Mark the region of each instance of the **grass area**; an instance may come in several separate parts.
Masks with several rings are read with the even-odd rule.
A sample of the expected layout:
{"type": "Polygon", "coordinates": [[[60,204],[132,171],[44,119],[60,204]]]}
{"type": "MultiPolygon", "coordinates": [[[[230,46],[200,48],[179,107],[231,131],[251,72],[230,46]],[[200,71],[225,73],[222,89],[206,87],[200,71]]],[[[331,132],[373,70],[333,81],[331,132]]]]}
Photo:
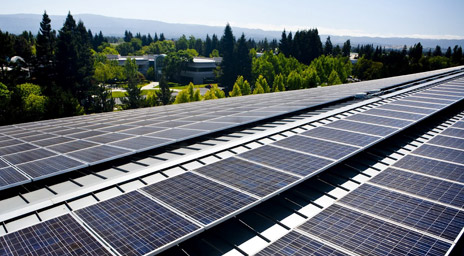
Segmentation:
{"type": "MultiPolygon", "coordinates": [[[[184,85],[182,86],[178,86],[170,87],[170,89],[180,89],[180,90],[184,89],[188,87],[188,85],[184,85]]],[[[216,84],[202,84],[198,85],[194,85],[194,88],[203,88],[207,86],[208,85],[218,85],[216,84]]]]}
{"type": "Polygon", "coordinates": [[[126,93],[125,92],[117,91],[113,91],[112,94],[112,98],[118,98],[125,97],[126,95],[126,93]]]}

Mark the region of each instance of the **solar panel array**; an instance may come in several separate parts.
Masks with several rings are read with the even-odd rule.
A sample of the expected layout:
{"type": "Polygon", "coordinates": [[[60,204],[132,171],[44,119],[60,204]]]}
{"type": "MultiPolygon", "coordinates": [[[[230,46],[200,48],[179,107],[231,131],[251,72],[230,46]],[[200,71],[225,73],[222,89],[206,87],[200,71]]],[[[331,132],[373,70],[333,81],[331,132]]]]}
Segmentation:
{"type": "Polygon", "coordinates": [[[71,171],[158,147],[217,131],[249,123],[356,95],[357,94],[389,87],[394,85],[456,69],[443,70],[374,81],[369,81],[344,85],[268,94],[218,100],[123,111],[65,118],[5,126],[0,127],[0,160],[7,160],[14,169],[9,169],[10,175],[0,176],[0,190],[28,182],[71,171]],[[11,175],[11,170],[19,172],[18,174],[11,175]]]}
{"type": "MultiPolygon", "coordinates": [[[[225,220],[261,202],[261,199],[280,193],[304,179],[309,178],[352,155],[417,121],[403,124],[400,128],[387,127],[390,132],[382,136],[360,134],[356,129],[378,131],[375,124],[368,124],[363,129],[357,121],[345,122],[344,129],[338,129],[335,124],[330,128],[315,128],[299,135],[303,141],[314,144],[315,150],[303,143],[297,144],[292,137],[238,155],[153,184],[140,189],[87,207],[74,212],[82,221],[108,244],[121,254],[141,255],[160,250],[215,224],[225,220]],[[321,131],[326,131],[336,136],[333,141],[321,131]],[[339,154],[338,149],[343,149],[343,153],[339,154]],[[353,131],[349,125],[353,124],[353,131]],[[353,142],[348,139],[354,137],[353,142]]],[[[365,237],[366,233],[375,237],[382,237],[382,230],[394,231],[381,243],[393,243],[394,250],[400,251],[406,247],[412,255],[425,250],[432,253],[445,251],[450,247],[450,243],[391,223],[339,205],[335,205],[322,212],[328,216],[317,215],[318,229],[313,228],[313,224],[306,224],[300,227],[301,231],[310,233],[314,236],[325,234],[323,238],[338,244],[334,236],[353,236],[344,242],[342,246],[354,245],[360,248],[347,248],[364,255],[373,242],[365,237]],[[333,226],[334,216],[341,219],[340,226],[333,226]],[[374,230],[363,231],[365,227],[370,227],[374,225],[374,230]],[[359,217],[354,221],[350,219],[354,215],[359,217]]],[[[453,218],[447,219],[450,227],[459,227],[461,218],[460,211],[437,204],[426,205],[427,209],[438,207],[454,210],[453,218]]],[[[447,239],[455,234],[455,229],[444,231],[441,235],[447,239]]],[[[79,156],[87,161],[98,161],[90,153],[79,156]]],[[[331,246],[318,246],[321,250],[329,250],[331,246]]],[[[424,230],[432,232],[433,228],[425,227],[424,230]]],[[[96,148],[90,147],[70,153],[96,148]]],[[[99,145],[98,147],[108,147],[110,153],[111,146],[99,145]]],[[[19,232],[15,232],[4,237],[9,237],[19,232]]],[[[438,109],[443,109],[449,105],[443,105],[438,109]]],[[[369,211],[368,207],[358,211],[369,211]]],[[[376,118],[373,114],[364,116],[376,118]]],[[[429,215],[437,218],[443,215],[429,215]]],[[[67,145],[64,150],[72,147],[67,145]]],[[[382,118],[395,120],[390,117],[382,118]]],[[[385,126],[377,125],[380,129],[385,126]]],[[[406,219],[401,223],[408,223],[406,219]]]]}
{"type": "MultiPolygon", "coordinates": [[[[275,251],[282,250],[292,255],[305,248],[305,244],[297,241],[317,238],[317,243],[330,248],[330,244],[335,244],[345,250],[362,255],[388,255],[392,254],[433,255],[445,255],[464,228],[464,165],[462,158],[464,135],[464,120],[460,120],[383,171],[373,178],[297,228],[298,236],[292,235],[283,237],[262,252],[264,256],[271,249],[275,251]]],[[[463,88],[452,82],[427,91],[440,91],[438,98],[442,95],[456,95],[451,91],[439,89],[444,88],[463,88]]],[[[327,250],[321,247],[316,250],[311,249],[307,251],[316,254],[325,254],[327,250]]],[[[402,101],[391,102],[393,106],[402,101]]]]}

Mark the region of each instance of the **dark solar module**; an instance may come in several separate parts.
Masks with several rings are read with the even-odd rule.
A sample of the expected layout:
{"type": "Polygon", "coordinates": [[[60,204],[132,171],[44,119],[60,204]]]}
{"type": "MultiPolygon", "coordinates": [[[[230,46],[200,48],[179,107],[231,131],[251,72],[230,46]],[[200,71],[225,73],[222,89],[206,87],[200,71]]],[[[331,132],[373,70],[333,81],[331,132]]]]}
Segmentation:
{"type": "Polygon", "coordinates": [[[419,155],[428,157],[440,160],[443,160],[451,162],[460,164],[464,164],[464,151],[451,149],[438,146],[424,144],[424,145],[413,151],[413,153],[419,155]]]}
{"type": "Polygon", "coordinates": [[[127,155],[131,153],[131,151],[124,149],[109,146],[105,145],[94,147],[77,151],[71,153],[65,154],[71,157],[81,160],[88,163],[93,164],[99,163],[113,159],[122,157],[127,155]]]}
{"type": "Polygon", "coordinates": [[[75,139],[64,137],[56,137],[52,138],[38,141],[36,141],[33,143],[39,146],[44,147],[55,145],[62,143],[73,141],[75,139]]]}
{"type": "Polygon", "coordinates": [[[134,135],[144,135],[155,132],[166,130],[166,128],[157,127],[151,126],[143,126],[135,128],[134,128],[121,131],[119,133],[129,134],[134,135]]]}
{"type": "Polygon", "coordinates": [[[380,106],[377,108],[375,109],[385,109],[389,110],[402,111],[412,113],[424,114],[426,115],[431,114],[436,111],[434,109],[430,109],[415,107],[410,107],[398,105],[394,104],[396,103],[394,102],[380,106]]]}
{"type": "Polygon", "coordinates": [[[48,157],[57,155],[57,154],[45,149],[41,148],[38,149],[30,150],[31,151],[21,152],[4,156],[2,157],[6,160],[12,164],[15,165],[40,159],[48,157]]]}
{"type": "Polygon", "coordinates": [[[198,136],[205,133],[205,131],[199,130],[185,129],[177,128],[173,128],[171,129],[170,129],[158,132],[147,134],[145,135],[147,136],[160,138],[176,140],[182,140],[190,138],[196,136],[198,136]]]}
{"type": "Polygon", "coordinates": [[[437,99],[434,97],[430,95],[424,95],[426,94],[421,95],[418,93],[416,94],[413,95],[415,96],[410,96],[405,98],[406,100],[422,102],[427,103],[439,104],[444,105],[448,105],[454,102],[454,100],[445,100],[437,99]]]}
{"type": "Polygon", "coordinates": [[[392,118],[381,117],[368,115],[361,114],[357,114],[355,115],[350,116],[347,118],[343,120],[345,120],[351,121],[349,120],[355,121],[372,124],[377,125],[383,125],[398,128],[403,128],[413,123],[412,121],[400,120],[392,118]]]}
{"type": "Polygon", "coordinates": [[[427,144],[433,144],[441,146],[464,150],[464,136],[463,139],[438,135],[436,136],[427,142],[427,144]]]}
{"type": "Polygon", "coordinates": [[[172,140],[148,137],[141,136],[141,137],[132,138],[115,142],[108,144],[111,145],[116,146],[133,150],[145,150],[161,146],[172,142],[172,140]]]}
{"type": "Polygon", "coordinates": [[[86,139],[86,140],[98,143],[109,143],[134,137],[134,135],[131,135],[119,133],[109,133],[107,134],[106,134],[89,138],[86,139]]]}
{"type": "Polygon", "coordinates": [[[142,189],[144,191],[174,208],[206,225],[218,220],[256,201],[256,199],[243,193],[189,172],[185,173],[151,185],[142,189]]]}
{"type": "Polygon", "coordinates": [[[444,108],[444,106],[440,104],[436,104],[423,102],[411,101],[407,99],[409,98],[405,98],[392,102],[392,104],[398,105],[411,106],[416,107],[427,108],[436,110],[444,108]]]}
{"type": "Polygon", "coordinates": [[[303,135],[324,139],[335,142],[339,142],[357,146],[366,146],[380,139],[381,138],[368,135],[357,133],[340,130],[323,127],[318,127],[302,133],[303,135]]]}
{"type": "Polygon", "coordinates": [[[117,251],[124,255],[144,255],[199,229],[200,227],[182,217],[143,195],[135,191],[128,193],[96,204],[76,211],[77,215],[117,251]]]}
{"type": "Polygon", "coordinates": [[[321,169],[324,168],[333,163],[333,161],[292,151],[279,148],[267,145],[241,154],[239,156],[248,160],[283,170],[285,171],[303,176],[306,176],[312,174],[321,169]]]}
{"type": "Polygon", "coordinates": [[[426,116],[421,114],[416,114],[401,112],[392,110],[388,110],[380,109],[375,108],[367,111],[363,112],[363,114],[368,114],[378,116],[395,118],[396,119],[403,119],[410,120],[414,121],[422,119],[426,116]]]}
{"type": "Polygon", "coordinates": [[[60,155],[22,164],[18,164],[17,167],[18,168],[30,176],[34,179],[38,178],[42,178],[66,172],[87,166],[86,164],[77,161],[65,156],[60,155]]]}
{"type": "Polygon", "coordinates": [[[1,148],[5,147],[12,146],[19,144],[24,143],[23,141],[16,139],[11,139],[7,137],[8,138],[6,138],[2,140],[0,140],[0,150],[1,152],[1,148]]]}
{"type": "Polygon", "coordinates": [[[452,126],[453,128],[457,128],[464,129],[464,121],[461,121],[457,122],[453,125],[452,126]]]}
{"type": "Polygon", "coordinates": [[[298,180],[298,178],[294,176],[252,163],[232,157],[200,168],[195,170],[196,172],[238,188],[258,196],[263,197],[268,195],[298,180]]]}
{"type": "Polygon", "coordinates": [[[388,136],[399,130],[396,128],[388,127],[375,125],[371,124],[356,122],[345,120],[338,120],[336,121],[328,124],[324,127],[331,127],[344,130],[373,135],[382,136],[388,136]]]}
{"type": "Polygon", "coordinates": [[[182,128],[191,129],[206,130],[211,131],[216,130],[229,128],[236,125],[230,123],[214,122],[200,122],[198,123],[190,124],[182,127],[182,128]]]}
{"type": "Polygon", "coordinates": [[[88,131],[74,134],[70,135],[67,136],[69,137],[79,139],[83,139],[91,137],[100,135],[105,134],[104,132],[95,130],[90,130],[92,131],[88,131]]]}
{"type": "Polygon", "coordinates": [[[452,128],[448,128],[441,133],[443,135],[447,135],[460,138],[464,138],[464,129],[452,128]]]}
{"type": "Polygon", "coordinates": [[[61,153],[68,153],[74,151],[91,147],[99,145],[99,144],[94,143],[86,141],[78,140],[80,141],[74,141],[60,144],[47,147],[48,149],[61,153]]]}
{"type": "Polygon", "coordinates": [[[5,168],[0,168],[0,188],[3,189],[16,184],[23,183],[30,181],[30,179],[25,176],[12,167],[3,167],[5,168]]]}

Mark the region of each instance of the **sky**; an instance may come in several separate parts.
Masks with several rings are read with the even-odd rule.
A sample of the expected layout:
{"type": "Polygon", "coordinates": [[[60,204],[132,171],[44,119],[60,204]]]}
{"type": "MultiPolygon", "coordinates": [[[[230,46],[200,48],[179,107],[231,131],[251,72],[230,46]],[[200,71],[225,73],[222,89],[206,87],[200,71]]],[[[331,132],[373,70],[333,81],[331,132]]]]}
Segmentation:
{"type": "Polygon", "coordinates": [[[13,0],[2,0],[0,14],[13,14],[24,13],[43,14],[44,10],[50,15],[66,15],[69,11],[73,14],[96,14],[113,17],[163,21],[171,23],[180,23],[222,26],[228,23],[234,27],[256,28],[265,30],[290,31],[313,28],[318,28],[320,34],[358,36],[405,37],[436,39],[464,39],[464,0],[349,0],[333,0],[329,1],[313,0],[123,0],[13,0]]]}

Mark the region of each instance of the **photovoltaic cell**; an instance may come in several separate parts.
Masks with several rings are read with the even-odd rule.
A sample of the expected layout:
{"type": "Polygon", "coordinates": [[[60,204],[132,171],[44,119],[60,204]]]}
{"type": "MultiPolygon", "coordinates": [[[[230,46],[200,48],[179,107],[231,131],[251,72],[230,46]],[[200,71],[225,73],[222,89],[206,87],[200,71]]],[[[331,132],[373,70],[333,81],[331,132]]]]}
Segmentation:
{"type": "Polygon", "coordinates": [[[413,101],[423,102],[428,103],[439,104],[444,105],[448,105],[454,102],[455,101],[449,100],[443,100],[432,98],[428,98],[432,96],[428,95],[421,95],[424,97],[420,97],[422,96],[418,94],[414,94],[414,96],[410,96],[405,98],[405,99],[413,101]]]}
{"type": "Polygon", "coordinates": [[[129,129],[131,128],[135,128],[137,126],[127,125],[118,125],[114,126],[108,127],[101,129],[100,130],[108,132],[116,132],[129,129]]]}
{"type": "Polygon", "coordinates": [[[9,155],[7,154],[12,154],[29,150],[34,149],[38,148],[37,147],[31,144],[25,143],[21,144],[17,144],[12,146],[0,147],[0,156],[9,155]]]}
{"type": "Polygon", "coordinates": [[[47,147],[48,149],[61,153],[68,153],[74,151],[91,147],[95,146],[99,145],[98,144],[90,142],[80,140],[78,141],[74,141],[51,146],[47,147]]]}
{"type": "Polygon", "coordinates": [[[427,108],[436,110],[444,108],[444,106],[440,104],[436,104],[423,102],[411,101],[407,99],[409,98],[403,98],[405,99],[401,99],[391,103],[394,104],[409,106],[427,108]]]}
{"type": "Polygon", "coordinates": [[[392,127],[397,128],[403,128],[413,123],[410,121],[403,120],[399,120],[391,118],[373,116],[361,114],[355,114],[343,120],[345,120],[351,121],[349,120],[355,121],[377,125],[383,125],[392,127]]]}
{"type": "Polygon", "coordinates": [[[302,133],[303,135],[329,140],[331,141],[345,143],[350,145],[361,146],[366,146],[380,139],[381,138],[363,134],[334,129],[323,127],[318,127],[302,133]]]}
{"type": "Polygon", "coordinates": [[[457,237],[464,225],[464,212],[448,207],[399,193],[374,186],[365,183],[344,197],[339,201],[350,206],[393,221],[448,239],[452,241],[457,237]]]}
{"type": "Polygon", "coordinates": [[[369,181],[373,183],[403,191],[426,198],[462,208],[464,207],[464,186],[459,184],[441,180],[421,175],[403,171],[392,168],[387,168],[369,181]]]}
{"type": "Polygon", "coordinates": [[[320,140],[297,135],[272,143],[275,145],[300,151],[317,155],[330,158],[337,160],[342,158],[354,152],[360,148],[356,147],[350,146],[337,143],[320,140]]]}
{"type": "Polygon", "coordinates": [[[121,131],[119,132],[122,133],[134,135],[143,135],[151,133],[161,131],[166,129],[164,128],[157,127],[151,126],[143,126],[141,127],[133,128],[121,131]]]}
{"type": "Polygon", "coordinates": [[[194,123],[193,122],[181,121],[168,121],[166,122],[162,122],[156,123],[157,128],[158,127],[169,128],[173,128],[190,124],[194,123]]]}
{"type": "Polygon", "coordinates": [[[55,137],[53,138],[47,139],[34,142],[34,144],[39,145],[37,146],[45,147],[62,143],[73,141],[75,139],[64,137],[55,137]]]}
{"type": "Polygon", "coordinates": [[[356,122],[354,122],[346,120],[339,120],[335,121],[324,126],[326,127],[331,127],[344,130],[362,133],[380,136],[384,137],[389,135],[392,134],[398,130],[397,128],[388,127],[375,125],[371,124],[356,122]]]}
{"type": "Polygon", "coordinates": [[[53,137],[53,135],[49,134],[38,134],[34,135],[23,138],[21,139],[27,142],[34,142],[39,140],[48,139],[53,137]]]}
{"type": "Polygon", "coordinates": [[[142,189],[147,193],[202,223],[202,224],[207,225],[236,211],[256,201],[256,199],[250,196],[189,172],[185,173],[151,185],[142,189]]]}
{"type": "Polygon", "coordinates": [[[412,152],[417,155],[425,156],[436,159],[448,161],[455,163],[462,164],[464,164],[464,151],[451,149],[438,146],[424,144],[412,152]]]}
{"type": "Polygon", "coordinates": [[[426,114],[426,115],[431,114],[436,111],[433,109],[422,108],[416,107],[410,107],[398,105],[395,104],[395,102],[391,102],[393,103],[386,104],[378,107],[377,109],[385,109],[398,111],[402,111],[411,113],[415,113],[426,114]]]}
{"type": "Polygon", "coordinates": [[[245,159],[283,170],[285,171],[303,176],[309,175],[331,164],[333,161],[292,151],[279,148],[267,145],[267,146],[260,147],[253,150],[248,151],[239,155],[241,157],[245,159]]]}
{"type": "Polygon", "coordinates": [[[391,110],[377,109],[376,107],[375,109],[371,109],[364,112],[362,113],[364,114],[368,114],[378,116],[394,118],[409,120],[410,120],[414,121],[419,120],[425,117],[425,115],[408,113],[391,110]]]}
{"type": "Polygon", "coordinates": [[[67,155],[83,161],[85,162],[94,164],[110,160],[115,158],[122,157],[128,155],[131,151],[124,149],[114,147],[105,145],[94,147],[77,151],[72,152],[67,154],[67,155]]]}
{"type": "Polygon", "coordinates": [[[11,146],[24,143],[23,141],[16,139],[11,139],[8,137],[2,137],[4,138],[0,139],[0,148],[11,146]]]}
{"type": "Polygon", "coordinates": [[[458,121],[460,122],[456,122],[453,126],[452,124],[452,128],[457,128],[464,129],[464,122],[462,121],[458,121]]]}
{"type": "Polygon", "coordinates": [[[191,129],[195,129],[212,131],[215,130],[228,128],[234,125],[230,123],[218,122],[200,122],[198,123],[190,124],[182,127],[182,128],[191,129]]]}
{"type": "Polygon", "coordinates": [[[63,173],[68,171],[73,170],[87,166],[86,164],[80,162],[65,156],[60,155],[51,157],[39,160],[21,164],[16,165],[18,168],[33,178],[39,178],[47,176],[51,176],[55,174],[63,173]]]}
{"type": "Polygon", "coordinates": [[[412,155],[407,155],[395,163],[392,167],[397,167],[417,172],[423,173],[429,175],[464,183],[464,166],[440,161],[412,155]]]}
{"type": "Polygon", "coordinates": [[[123,255],[144,255],[199,229],[200,227],[182,217],[136,191],[128,193],[96,204],[76,211],[77,215],[114,248],[123,255]]]}
{"type": "Polygon", "coordinates": [[[57,155],[57,154],[45,149],[40,148],[38,149],[30,150],[30,151],[12,154],[4,156],[2,157],[10,163],[15,165],[32,161],[48,157],[57,155]]]}
{"type": "Polygon", "coordinates": [[[441,94],[437,94],[432,92],[423,92],[416,94],[419,97],[430,97],[430,98],[443,100],[454,101],[461,99],[461,97],[457,96],[449,96],[441,94]]]}
{"type": "Polygon", "coordinates": [[[5,160],[0,159],[0,168],[8,167],[10,165],[4,161],[5,160]]]}
{"type": "Polygon", "coordinates": [[[408,229],[390,223],[350,209],[334,204],[312,218],[297,228],[315,236],[338,245],[339,246],[360,255],[444,255],[452,245],[442,241],[408,229]]]}
{"type": "Polygon", "coordinates": [[[22,183],[29,181],[30,179],[26,177],[22,174],[20,173],[12,167],[3,167],[5,168],[0,168],[0,188],[5,188],[15,184],[22,183]]]}
{"type": "Polygon", "coordinates": [[[464,137],[461,139],[450,137],[438,135],[436,136],[427,142],[427,144],[431,144],[459,149],[464,150],[464,137]]]}
{"type": "Polygon", "coordinates": [[[111,143],[108,145],[112,145],[129,149],[134,150],[145,150],[157,147],[172,142],[172,140],[165,139],[140,136],[141,137],[132,138],[111,143]]]}
{"type": "Polygon", "coordinates": [[[68,128],[63,128],[57,131],[53,132],[53,134],[60,135],[66,135],[82,132],[87,131],[83,129],[74,128],[66,129],[68,128]]]}
{"type": "Polygon", "coordinates": [[[87,232],[68,214],[43,222],[31,227],[26,228],[4,236],[0,238],[0,255],[90,255],[112,255],[87,232]]]}
{"type": "Polygon", "coordinates": [[[108,143],[115,142],[117,141],[135,137],[134,135],[131,135],[119,133],[110,133],[106,134],[89,138],[88,138],[85,140],[90,141],[98,143],[108,143]]]}
{"type": "Polygon", "coordinates": [[[269,246],[260,252],[255,255],[259,256],[280,255],[293,255],[297,256],[308,255],[339,256],[350,255],[343,252],[337,250],[331,247],[320,242],[310,238],[300,233],[295,231],[291,231],[291,232],[274,242],[269,246]]]}
{"type": "Polygon", "coordinates": [[[298,178],[294,176],[268,168],[232,157],[200,168],[195,170],[196,172],[225,183],[261,197],[266,196],[298,180],[298,178]]]}
{"type": "Polygon", "coordinates": [[[461,138],[464,138],[464,129],[448,128],[445,130],[440,134],[445,135],[461,138]]]}
{"type": "Polygon", "coordinates": [[[87,138],[104,134],[104,132],[95,130],[91,130],[93,131],[87,131],[79,133],[68,135],[68,137],[79,139],[83,139],[87,138]]]}
{"type": "Polygon", "coordinates": [[[197,136],[206,132],[205,131],[199,130],[188,129],[172,128],[174,129],[170,129],[158,132],[147,134],[146,136],[176,140],[182,140],[196,136],[197,136]]]}

